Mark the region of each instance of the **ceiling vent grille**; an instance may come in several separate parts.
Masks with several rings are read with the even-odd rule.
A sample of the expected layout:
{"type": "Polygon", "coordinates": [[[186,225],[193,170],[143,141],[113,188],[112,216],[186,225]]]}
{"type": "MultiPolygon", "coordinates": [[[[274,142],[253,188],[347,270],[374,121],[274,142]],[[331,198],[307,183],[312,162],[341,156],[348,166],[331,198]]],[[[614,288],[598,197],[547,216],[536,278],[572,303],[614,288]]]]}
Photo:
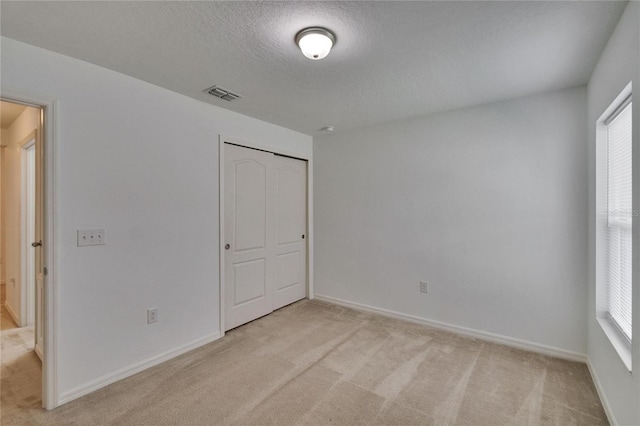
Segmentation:
{"type": "Polygon", "coordinates": [[[215,85],[210,88],[206,89],[207,93],[217,97],[228,101],[232,101],[243,97],[228,90],[216,85],[215,85]]]}

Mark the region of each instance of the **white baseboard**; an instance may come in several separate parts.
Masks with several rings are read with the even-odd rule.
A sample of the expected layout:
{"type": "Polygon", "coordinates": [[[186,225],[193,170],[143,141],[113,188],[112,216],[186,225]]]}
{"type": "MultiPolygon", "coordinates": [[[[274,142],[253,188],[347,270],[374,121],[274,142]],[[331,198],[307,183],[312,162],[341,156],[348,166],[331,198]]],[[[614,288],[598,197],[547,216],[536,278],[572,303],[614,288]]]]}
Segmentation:
{"type": "Polygon", "coordinates": [[[10,304],[9,305],[8,301],[5,301],[4,305],[8,313],[9,313],[16,325],[21,326],[20,322],[17,317],[17,316],[14,311],[10,304]]]}
{"type": "Polygon", "coordinates": [[[195,340],[175,349],[168,351],[112,373],[101,377],[86,384],[64,393],[57,400],[56,407],[67,403],[97,390],[115,382],[126,378],[169,360],[190,351],[219,339],[221,335],[219,331],[203,338],[195,340]]]}
{"type": "Polygon", "coordinates": [[[598,395],[599,397],[606,415],[609,421],[610,425],[618,425],[613,412],[600,381],[595,371],[591,362],[590,357],[587,360],[587,366],[598,395]]]}
{"type": "Polygon", "coordinates": [[[461,335],[508,346],[528,351],[559,358],[586,363],[588,358],[587,355],[580,353],[540,344],[510,337],[441,322],[425,318],[376,307],[318,294],[315,294],[315,299],[358,310],[370,312],[427,326],[461,335]]]}

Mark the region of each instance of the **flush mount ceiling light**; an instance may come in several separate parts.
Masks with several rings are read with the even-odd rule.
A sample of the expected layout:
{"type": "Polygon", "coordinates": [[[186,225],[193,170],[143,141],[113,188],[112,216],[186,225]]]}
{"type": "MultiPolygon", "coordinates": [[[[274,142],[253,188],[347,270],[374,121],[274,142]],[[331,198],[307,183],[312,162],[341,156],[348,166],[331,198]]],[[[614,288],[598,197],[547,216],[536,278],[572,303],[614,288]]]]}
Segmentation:
{"type": "Polygon", "coordinates": [[[327,29],[319,27],[311,27],[302,30],[297,34],[295,39],[296,43],[300,48],[303,54],[308,58],[314,60],[320,60],[327,56],[336,41],[335,35],[327,29]]]}

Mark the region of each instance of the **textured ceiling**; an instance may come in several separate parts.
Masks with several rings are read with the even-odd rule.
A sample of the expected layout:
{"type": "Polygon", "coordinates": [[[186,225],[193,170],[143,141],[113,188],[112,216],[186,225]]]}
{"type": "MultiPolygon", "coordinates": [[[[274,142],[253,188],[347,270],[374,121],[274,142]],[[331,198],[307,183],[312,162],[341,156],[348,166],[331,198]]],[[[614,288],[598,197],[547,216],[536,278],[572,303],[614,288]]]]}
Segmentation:
{"type": "Polygon", "coordinates": [[[530,94],[585,84],[625,6],[626,2],[539,2],[535,1],[485,2],[160,2],[14,2],[0,1],[1,35],[94,63],[213,104],[309,134],[324,126],[335,125],[337,131],[530,94]],[[296,32],[308,26],[324,26],[335,32],[338,43],[328,57],[318,62],[306,59],[293,42],[296,32]],[[204,94],[203,90],[216,83],[245,97],[232,103],[204,94]]]}

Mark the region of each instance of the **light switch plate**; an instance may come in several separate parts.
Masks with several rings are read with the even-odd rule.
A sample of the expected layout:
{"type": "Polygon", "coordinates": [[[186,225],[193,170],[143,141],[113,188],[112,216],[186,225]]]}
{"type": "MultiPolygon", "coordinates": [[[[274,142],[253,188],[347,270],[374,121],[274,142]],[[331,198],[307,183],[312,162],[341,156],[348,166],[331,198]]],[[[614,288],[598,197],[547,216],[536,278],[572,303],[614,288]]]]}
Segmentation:
{"type": "Polygon", "coordinates": [[[105,245],[105,229],[95,229],[93,230],[77,230],[77,246],[79,247],[101,245],[105,245]]]}

